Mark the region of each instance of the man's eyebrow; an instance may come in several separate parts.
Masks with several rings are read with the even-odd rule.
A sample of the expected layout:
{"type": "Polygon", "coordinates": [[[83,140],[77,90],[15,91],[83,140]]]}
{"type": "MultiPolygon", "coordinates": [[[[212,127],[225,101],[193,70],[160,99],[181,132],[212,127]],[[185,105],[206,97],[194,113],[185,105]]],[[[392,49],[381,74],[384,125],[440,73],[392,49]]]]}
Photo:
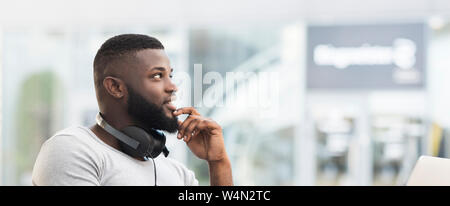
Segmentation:
{"type": "MultiPolygon", "coordinates": [[[[164,67],[154,67],[148,70],[149,72],[154,70],[158,70],[162,72],[166,71],[166,68],[164,67]]],[[[173,73],[174,69],[172,68],[170,68],[170,73],[173,73]]]]}
{"type": "Polygon", "coordinates": [[[149,70],[150,71],[155,70],[166,71],[166,68],[162,67],[154,67],[149,70]]]}

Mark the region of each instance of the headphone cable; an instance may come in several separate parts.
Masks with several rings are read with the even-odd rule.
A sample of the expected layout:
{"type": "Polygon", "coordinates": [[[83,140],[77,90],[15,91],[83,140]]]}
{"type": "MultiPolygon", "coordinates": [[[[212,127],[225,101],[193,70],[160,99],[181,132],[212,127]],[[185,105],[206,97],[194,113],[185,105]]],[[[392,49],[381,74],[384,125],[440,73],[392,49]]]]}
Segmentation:
{"type": "Polygon", "coordinates": [[[156,165],[154,159],[155,158],[151,158],[153,162],[154,170],[155,184],[154,186],[157,186],[157,180],[156,165]]]}

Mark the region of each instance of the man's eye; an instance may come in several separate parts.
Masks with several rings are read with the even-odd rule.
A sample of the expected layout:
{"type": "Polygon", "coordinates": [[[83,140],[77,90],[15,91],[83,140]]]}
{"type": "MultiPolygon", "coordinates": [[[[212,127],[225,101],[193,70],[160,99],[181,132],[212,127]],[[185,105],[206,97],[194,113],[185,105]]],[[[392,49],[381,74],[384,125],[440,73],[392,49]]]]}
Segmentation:
{"type": "Polygon", "coordinates": [[[161,79],[162,75],[163,74],[158,73],[160,74],[156,74],[152,77],[156,79],[161,79]]]}

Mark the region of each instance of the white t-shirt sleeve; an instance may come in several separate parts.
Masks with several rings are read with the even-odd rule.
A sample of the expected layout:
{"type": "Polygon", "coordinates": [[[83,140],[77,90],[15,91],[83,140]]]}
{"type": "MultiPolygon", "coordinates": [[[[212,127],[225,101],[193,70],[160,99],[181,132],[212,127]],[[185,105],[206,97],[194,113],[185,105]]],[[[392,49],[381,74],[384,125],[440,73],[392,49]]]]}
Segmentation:
{"type": "Polygon", "coordinates": [[[189,170],[186,167],[185,186],[198,186],[199,184],[198,180],[197,180],[193,171],[189,170]]]}
{"type": "Polygon", "coordinates": [[[96,185],[100,185],[101,169],[101,159],[98,154],[92,151],[93,148],[79,140],[75,137],[70,135],[61,134],[54,136],[43,144],[35,163],[32,176],[32,184],[41,186],[48,185],[96,185]]]}
{"type": "Polygon", "coordinates": [[[166,160],[168,161],[172,164],[176,171],[183,181],[184,186],[198,186],[199,184],[199,183],[195,176],[195,173],[187,168],[187,167],[176,160],[171,158],[167,158],[166,160]]]}

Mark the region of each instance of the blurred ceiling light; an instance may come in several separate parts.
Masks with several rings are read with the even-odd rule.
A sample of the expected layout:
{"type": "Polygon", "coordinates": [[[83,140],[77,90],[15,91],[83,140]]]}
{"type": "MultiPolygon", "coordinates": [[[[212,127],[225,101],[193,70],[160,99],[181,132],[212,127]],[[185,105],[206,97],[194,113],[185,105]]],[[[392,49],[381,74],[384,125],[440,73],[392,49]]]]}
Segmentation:
{"type": "Polygon", "coordinates": [[[445,21],[443,17],[438,15],[434,15],[429,18],[428,23],[433,30],[438,30],[442,29],[445,25],[446,22],[445,21]]]}

